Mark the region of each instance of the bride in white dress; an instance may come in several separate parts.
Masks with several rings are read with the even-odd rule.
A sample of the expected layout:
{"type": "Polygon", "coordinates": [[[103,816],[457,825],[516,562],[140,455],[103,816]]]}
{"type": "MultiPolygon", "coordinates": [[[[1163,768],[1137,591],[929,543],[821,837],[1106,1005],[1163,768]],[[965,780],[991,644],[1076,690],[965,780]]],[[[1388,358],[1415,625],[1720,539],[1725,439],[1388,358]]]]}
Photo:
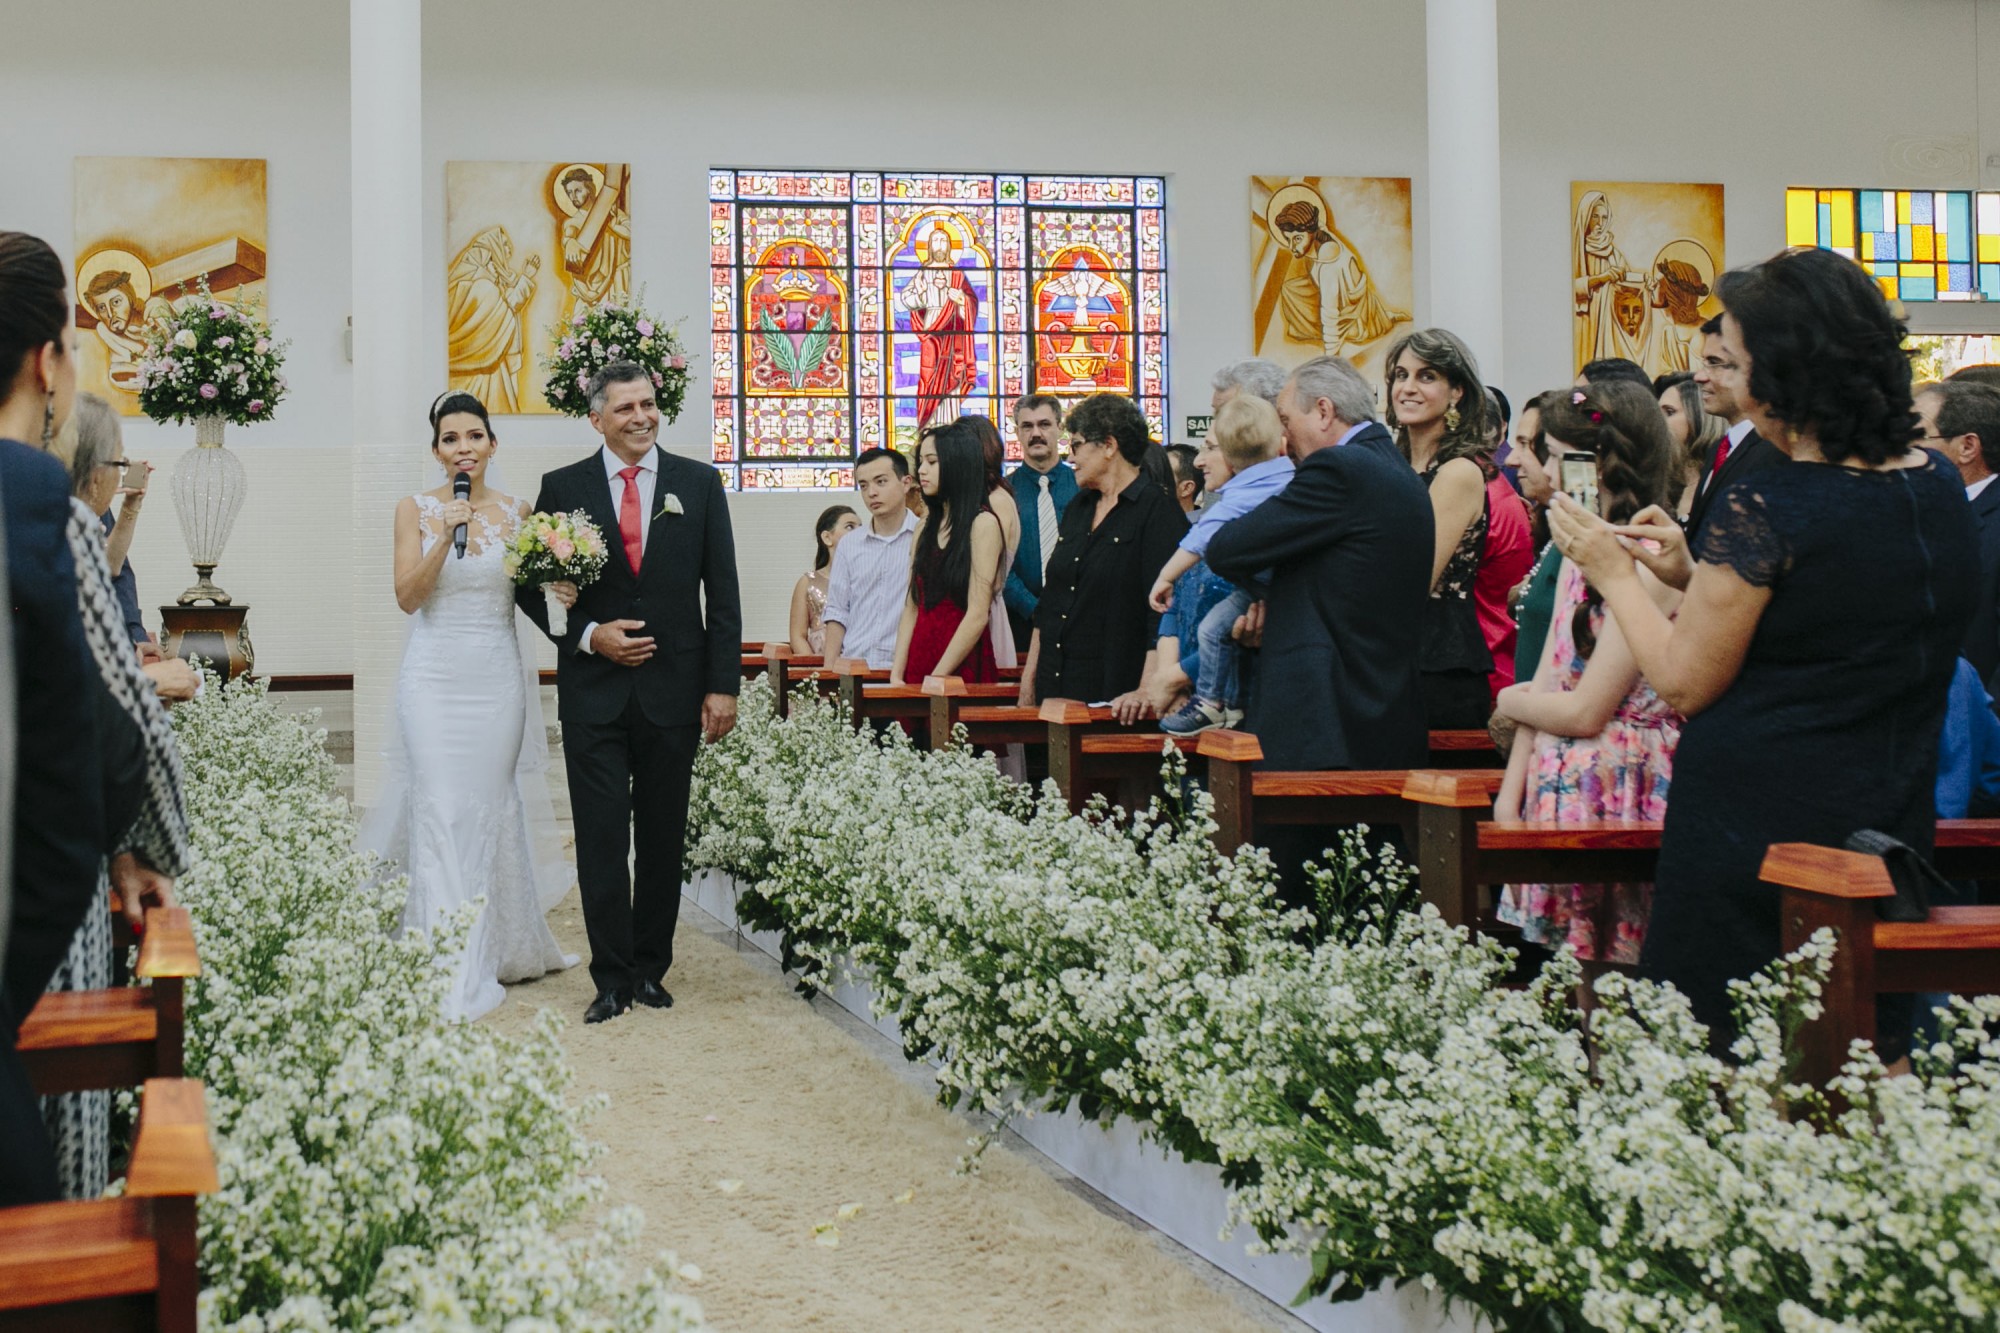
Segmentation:
{"type": "Polygon", "coordinates": [[[434,931],[461,906],[485,897],[445,1007],[449,1017],[472,1020],[501,1004],[503,983],[533,979],[578,961],[562,952],[544,916],[574,880],[556,833],[546,780],[547,748],[537,680],[518,628],[514,586],[503,567],[503,548],[530,510],[487,483],[495,442],[485,408],[470,394],[449,393],[432,408],[433,451],[448,477],[444,486],[399,501],[395,519],[395,586],[398,603],[413,621],[397,684],[394,739],[382,797],[363,820],[360,845],[390,860],[410,877],[404,928],[434,931]],[[461,470],[472,476],[469,500],[454,500],[449,478],[461,470]],[[469,526],[464,557],[453,555],[453,531],[460,522],[469,526]]]}

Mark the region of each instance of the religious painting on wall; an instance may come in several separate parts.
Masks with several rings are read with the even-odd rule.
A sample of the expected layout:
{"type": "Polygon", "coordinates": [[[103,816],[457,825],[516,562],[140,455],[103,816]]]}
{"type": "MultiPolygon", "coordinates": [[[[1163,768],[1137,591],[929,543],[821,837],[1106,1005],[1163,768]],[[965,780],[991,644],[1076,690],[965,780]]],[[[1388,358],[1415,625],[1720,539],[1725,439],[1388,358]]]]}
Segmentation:
{"type": "Polygon", "coordinates": [[[1164,182],[1156,178],[927,173],[715,170],[710,175],[714,462],[742,489],[838,489],[851,485],[852,459],[864,449],[888,444],[912,457],[921,428],[971,412],[990,416],[1000,428],[1010,457],[1019,458],[1008,407],[1021,394],[1043,391],[1068,403],[1100,391],[1136,398],[1159,434],[1166,423],[1164,182]]]}
{"type": "Polygon", "coordinates": [[[1414,304],[1410,181],[1406,178],[1367,178],[1322,176],[1252,176],[1249,220],[1253,274],[1253,343],[1255,354],[1289,368],[1321,354],[1343,356],[1373,378],[1380,378],[1382,357],[1395,332],[1409,323],[1414,304]]]}
{"type": "Polygon", "coordinates": [[[547,163],[451,162],[446,167],[448,385],[477,396],[495,414],[549,413],[540,362],[551,346],[549,331],[582,308],[631,297],[631,227],[628,164],[577,162],[547,163]]]}
{"type": "Polygon", "coordinates": [[[1571,186],[1574,370],[1597,359],[1622,358],[1636,362],[1654,376],[1691,369],[1700,356],[1700,325],[1719,310],[1712,288],[1724,264],[1724,196],[1721,184],[1579,182],[1571,186]]]}
{"type": "Polygon", "coordinates": [[[267,261],[266,162],[261,159],[82,157],[75,161],[75,318],[79,335],[79,388],[106,398],[122,415],[138,416],[138,368],[154,323],[197,296],[204,281],[211,295],[231,301],[243,296],[263,307],[267,261]]]}

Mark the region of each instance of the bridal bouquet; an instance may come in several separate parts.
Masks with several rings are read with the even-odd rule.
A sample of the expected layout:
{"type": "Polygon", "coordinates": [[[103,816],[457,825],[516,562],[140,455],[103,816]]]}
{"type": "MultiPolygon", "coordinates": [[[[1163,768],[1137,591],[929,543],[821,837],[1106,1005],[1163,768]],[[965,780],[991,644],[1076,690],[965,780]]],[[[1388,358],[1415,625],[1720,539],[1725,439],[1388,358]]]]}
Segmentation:
{"type": "Polygon", "coordinates": [[[595,523],[582,511],[563,514],[532,513],[508,543],[502,560],[509,577],[520,587],[544,587],[550,634],[558,637],[566,632],[566,609],[545,586],[562,580],[582,588],[600,576],[609,554],[605,538],[595,523]]]}

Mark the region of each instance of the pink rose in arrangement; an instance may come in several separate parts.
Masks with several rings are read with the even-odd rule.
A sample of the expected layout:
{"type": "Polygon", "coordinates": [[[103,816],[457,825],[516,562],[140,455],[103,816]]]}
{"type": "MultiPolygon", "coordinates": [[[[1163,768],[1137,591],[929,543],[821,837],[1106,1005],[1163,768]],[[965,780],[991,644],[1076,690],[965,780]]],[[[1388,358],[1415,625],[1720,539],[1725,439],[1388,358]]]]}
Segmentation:
{"type": "Polygon", "coordinates": [[[219,393],[217,386],[211,383],[204,383],[199,388],[198,392],[200,397],[206,400],[215,399],[219,393]]]}
{"type": "Polygon", "coordinates": [[[225,349],[234,346],[234,339],[228,335],[222,335],[217,338],[215,342],[215,347],[225,349]]]}
{"type": "Polygon", "coordinates": [[[652,335],[654,331],[654,327],[650,321],[643,318],[637,321],[636,328],[637,332],[643,337],[648,337],[652,335]]]}
{"type": "Polygon", "coordinates": [[[671,367],[678,370],[686,368],[686,358],[682,355],[676,355],[671,358],[669,363],[671,367]]]}
{"type": "Polygon", "coordinates": [[[573,326],[580,326],[584,324],[586,320],[586,312],[579,308],[573,315],[571,322],[573,326]]]}
{"type": "Polygon", "coordinates": [[[586,372],[580,371],[576,375],[577,388],[584,389],[588,387],[589,377],[586,372]]]}
{"type": "Polygon", "coordinates": [[[575,338],[564,338],[558,350],[558,355],[564,358],[568,358],[574,353],[576,346],[575,338]]]}
{"type": "Polygon", "coordinates": [[[259,399],[252,399],[247,406],[247,412],[251,415],[257,415],[263,412],[265,405],[263,400],[259,399]]]}
{"type": "Polygon", "coordinates": [[[550,542],[550,549],[558,561],[566,562],[572,558],[576,552],[575,543],[565,538],[557,537],[550,542]]]}
{"type": "Polygon", "coordinates": [[[268,339],[258,338],[254,345],[255,354],[262,355],[267,354],[270,349],[270,344],[268,339]]]}
{"type": "Polygon", "coordinates": [[[227,318],[229,313],[227,309],[218,304],[211,307],[209,314],[211,318],[218,320],[227,318]]]}
{"type": "Polygon", "coordinates": [[[653,372],[651,378],[656,388],[663,387],[664,381],[663,375],[659,372],[653,372]]]}

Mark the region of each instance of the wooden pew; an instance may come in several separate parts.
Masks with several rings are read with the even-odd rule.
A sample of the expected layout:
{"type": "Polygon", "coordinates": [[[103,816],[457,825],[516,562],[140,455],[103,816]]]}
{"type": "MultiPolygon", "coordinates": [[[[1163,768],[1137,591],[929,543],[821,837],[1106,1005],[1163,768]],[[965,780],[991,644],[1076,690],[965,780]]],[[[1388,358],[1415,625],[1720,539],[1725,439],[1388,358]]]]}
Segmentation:
{"type": "Polygon", "coordinates": [[[1452,872],[1461,843],[1469,841],[1459,829],[1459,811],[1489,811],[1503,771],[1353,770],[1294,772],[1256,769],[1264,754],[1255,735],[1215,729],[1198,734],[1196,753],[1207,761],[1209,790],[1215,806],[1216,844],[1226,855],[1255,840],[1259,825],[1398,826],[1415,842],[1419,889],[1449,923],[1471,926],[1480,916],[1476,899],[1464,892],[1465,874],[1452,872]],[[1432,809],[1451,812],[1445,817],[1427,817],[1432,809]]]}
{"type": "Polygon", "coordinates": [[[815,685],[823,695],[830,697],[837,691],[838,680],[833,671],[819,655],[795,655],[788,643],[775,642],[764,645],[762,655],[767,665],[766,673],[773,692],[777,715],[781,718],[788,717],[792,690],[803,684],[815,685]]]}
{"type": "Polygon", "coordinates": [[[976,750],[991,750],[1010,744],[1045,743],[1048,729],[1040,722],[1038,709],[1017,707],[1019,683],[1003,681],[995,684],[969,684],[958,677],[927,677],[918,688],[929,698],[928,749],[937,750],[949,749],[954,725],[965,724],[969,744],[976,750]]]}
{"type": "Polygon", "coordinates": [[[848,658],[841,661],[836,668],[839,697],[847,709],[852,724],[858,731],[872,722],[897,722],[914,736],[921,736],[928,725],[930,698],[918,687],[888,685],[889,672],[870,669],[863,659],[848,658]]]}
{"type": "MultiPolygon", "coordinates": [[[[1799,1079],[1823,1086],[1837,1074],[1854,1039],[1876,1039],[1875,999],[1878,994],[1933,992],[1979,995],[2000,994],[2000,906],[1934,906],[1925,922],[1887,922],[1877,918],[1877,901],[1895,896],[1886,865],[1876,856],[1805,844],[1776,844],[1768,849],[1760,873],[1764,881],[1780,887],[1780,952],[1792,952],[1822,926],[1833,930],[1838,945],[1822,995],[1822,1015],[1801,1030],[1799,1079]]],[[[1946,821],[1955,825],[1986,825],[1990,834],[1996,821],[1946,821]]]]}
{"type": "Polygon", "coordinates": [[[195,1333],[198,1269],[195,1198],[219,1189],[201,1083],[182,1078],[151,1078],[144,1081],[136,1136],[121,1197],[0,1209],[0,1329],[156,1329],[174,1333],[195,1333]]]}
{"type": "Polygon", "coordinates": [[[53,992],[43,995],[20,1028],[16,1046],[31,1081],[39,1094],[136,1086],[149,1078],[177,1078],[183,1073],[185,981],[201,973],[189,914],[185,908],[149,908],[137,966],[137,977],[152,984],[95,991],[53,992]]]}
{"type": "Polygon", "coordinates": [[[1505,758],[1496,748],[1490,734],[1484,730],[1443,730],[1429,732],[1429,766],[1434,769],[1481,769],[1504,768],[1505,758]]]}

